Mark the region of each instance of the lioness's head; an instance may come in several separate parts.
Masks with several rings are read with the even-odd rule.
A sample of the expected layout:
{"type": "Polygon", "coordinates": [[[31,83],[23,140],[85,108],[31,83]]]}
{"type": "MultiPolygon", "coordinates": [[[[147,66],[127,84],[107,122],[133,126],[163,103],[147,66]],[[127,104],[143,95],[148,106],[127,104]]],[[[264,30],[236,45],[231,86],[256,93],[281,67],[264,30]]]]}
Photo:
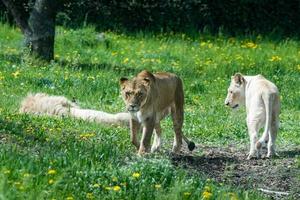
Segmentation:
{"type": "Polygon", "coordinates": [[[139,111],[147,101],[147,100],[151,87],[155,80],[155,78],[153,74],[149,72],[144,70],[131,80],[128,80],[130,79],[124,77],[120,78],[120,82],[121,92],[123,99],[126,105],[126,109],[130,112],[134,113],[139,111]]]}
{"type": "Polygon", "coordinates": [[[244,104],[245,98],[245,86],[246,82],[244,78],[241,73],[236,73],[235,75],[231,77],[231,82],[229,87],[227,96],[225,100],[225,105],[226,105],[234,109],[239,107],[240,105],[244,104]]]}

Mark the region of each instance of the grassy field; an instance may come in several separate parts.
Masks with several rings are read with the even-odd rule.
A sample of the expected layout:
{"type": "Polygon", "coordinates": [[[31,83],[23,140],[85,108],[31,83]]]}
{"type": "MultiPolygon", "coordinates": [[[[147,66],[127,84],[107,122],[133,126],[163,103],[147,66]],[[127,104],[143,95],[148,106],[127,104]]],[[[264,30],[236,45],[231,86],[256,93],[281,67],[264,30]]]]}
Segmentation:
{"type": "MultiPolygon", "coordinates": [[[[142,34],[128,35],[106,32],[104,38],[98,35],[93,28],[88,27],[76,30],[58,28],[55,46],[55,62],[45,64],[29,58],[23,49],[22,35],[18,29],[0,23],[0,199],[179,199],[265,199],[269,198],[256,190],[255,183],[251,186],[240,183],[232,183],[225,173],[218,179],[199,169],[207,162],[209,147],[224,148],[234,147],[246,158],[249,142],[245,121],[245,109],[234,112],[225,107],[224,103],[230,76],[236,72],[252,75],[260,73],[275,83],[281,91],[282,109],[280,117],[281,125],[277,143],[278,151],[282,158],[288,156],[291,160],[290,165],[283,167],[294,170],[297,184],[289,188],[289,193],[299,196],[300,164],[299,153],[300,137],[300,42],[289,38],[275,41],[259,35],[239,38],[203,35],[191,38],[183,34],[174,34],[160,35],[142,34]],[[110,127],[68,118],[39,117],[19,114],[18,109],[21,100],[30,92],[43,92],[77,99],[81,107],[114,112],[124,111],[124,105],[120,96],[118,81],[121,76],[132,77],[142,69],[173,72],[182,77],[185,89],[185,114],[184,133],[199,145],[193,155],[184,155],[180,158],[170,155],[173,133],[170,118],[163,121],[163,148],[162,152],[149,155],[142,158],[136,156],[135,150],[129,139],[129,129],[120,127],[110,127]]],[[[282,163],[280,158],[272,161],[259,161],[265,168],[282,163]]],[[[226,172],[230,173],[231,165],[225,161],[226,172]]],[[[244,177],[251,183],[251,174],[244,177]]],[[[295,195],[286,198],[294,199],[295,195]]],[[[255,165],[252,160],[248,163],[255,165]]]]}

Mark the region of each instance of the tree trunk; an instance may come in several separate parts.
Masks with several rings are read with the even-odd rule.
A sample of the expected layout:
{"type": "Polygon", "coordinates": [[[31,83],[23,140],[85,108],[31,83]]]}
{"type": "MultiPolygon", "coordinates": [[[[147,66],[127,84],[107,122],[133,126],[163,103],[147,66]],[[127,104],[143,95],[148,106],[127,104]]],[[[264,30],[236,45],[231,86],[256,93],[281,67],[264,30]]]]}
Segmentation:
{"type": "Polygon", "coordinates": [[[25,43],[29,46],[31,54],[32,54],[44,60],[49,61],[54,58],[54,49],[55,27],[55,19],[57,11],[57,0],[35,0],[35,2],[29,16],[29,19],[25,19],[21,13],[25,13],[23,12],[17,6],[14,0],[2,0],[8,9],[12,14],[17,24],[21,29],[24,35],[25,39],[25,43]]]}

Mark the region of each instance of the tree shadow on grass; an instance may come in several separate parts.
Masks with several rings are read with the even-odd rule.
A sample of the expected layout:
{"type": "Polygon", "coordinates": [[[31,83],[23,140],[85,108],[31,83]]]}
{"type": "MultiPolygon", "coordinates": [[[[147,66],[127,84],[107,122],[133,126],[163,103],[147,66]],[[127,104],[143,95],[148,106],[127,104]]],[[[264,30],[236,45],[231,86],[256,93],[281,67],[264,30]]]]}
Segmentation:
{"type": "Polygon", "coordinates": [[[122,65],[117,65],[109,63],[104,63],[106,62],[100,63],[90,63],[86,62],[72,63],[65,60],[61,60],[57,62],[63,67],[77,69],[85,71],[95,70],[99,70],[112,71],[119,74],[131,74],[139,72],[142,69],[140,68],[135,68],[122,65]]]}
{"type": "Polygon", "coordinates": [[[280,157],[278,158],[283,157],[290,158],[294,158],[298,156],[300,156],[300,148],[298,149],[290,150],[280,151],[279,154],[280,157]]]}
{"type": "Polygon", "coordinates": [[[21,63],[22,59],[22,55],[20,54],[1,54],[0,52],[0,60],[2,60],[9,61],[9,62],[18,64],[21,63]]]}

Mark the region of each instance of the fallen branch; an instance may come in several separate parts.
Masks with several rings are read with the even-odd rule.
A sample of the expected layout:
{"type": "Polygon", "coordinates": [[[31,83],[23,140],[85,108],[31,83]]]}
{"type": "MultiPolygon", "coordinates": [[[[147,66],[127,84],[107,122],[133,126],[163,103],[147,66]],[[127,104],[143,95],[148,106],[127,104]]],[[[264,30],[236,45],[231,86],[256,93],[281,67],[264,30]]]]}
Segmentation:
{"type": "Polygon", "coordinates": [[[282,196],[283,195],[287,196],[290,194],[287,192],[273,191],[271,190],[260,188],[258,190],[268,194],[274,194],[282,196]]]}

